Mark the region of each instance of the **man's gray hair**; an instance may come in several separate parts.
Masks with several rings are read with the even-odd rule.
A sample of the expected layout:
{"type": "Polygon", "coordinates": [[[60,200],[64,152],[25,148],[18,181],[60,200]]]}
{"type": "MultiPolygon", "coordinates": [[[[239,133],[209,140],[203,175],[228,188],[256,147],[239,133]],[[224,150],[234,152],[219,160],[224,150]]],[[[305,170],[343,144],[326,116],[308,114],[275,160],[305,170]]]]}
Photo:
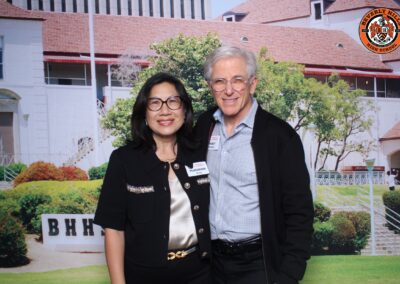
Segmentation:
{"type": "Polygon", "coordinates": [[[241,48],[233,46],[221,46],[213,51],[208,57],[207,55],[206,61],[204,67],[204,76],[206,81],[210,81],[213,67],[218,60],[223,59],[237,57],[243,58],[245,60],[247,68],[247,74],[249,78],[256,75],[257,69],[257,63],[255,55],[251,52],[241,48]]]}

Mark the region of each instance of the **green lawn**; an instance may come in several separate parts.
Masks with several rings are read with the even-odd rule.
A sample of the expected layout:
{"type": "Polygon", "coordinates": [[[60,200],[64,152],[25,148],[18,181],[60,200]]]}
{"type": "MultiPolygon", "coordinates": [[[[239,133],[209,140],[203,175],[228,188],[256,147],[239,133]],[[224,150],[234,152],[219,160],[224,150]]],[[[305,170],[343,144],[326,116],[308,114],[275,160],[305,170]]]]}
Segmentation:
{"type": "Polygon", "coordinates": [[[370,284],[396,284],[400,283],[400,256],[318,256],[314,256],[308,263],[308,267],[304,279],[301,284],[370,284]]]}
{"type": "MultiPolygon", "coordinates": [[[[366,256],[314,256],[309,262],[306,274],[301,284],[394,284],[400,283],[400,256],[378,256],[374,257],[366,256]]],[[[60,270],[42,273],[0,273],[0,283],[24,284],[29,283],[52,284],[76,284],[92,284],[109,283],[108,278],[107,270],[105,266],[90,266],[85,268],[60,270]]]]}

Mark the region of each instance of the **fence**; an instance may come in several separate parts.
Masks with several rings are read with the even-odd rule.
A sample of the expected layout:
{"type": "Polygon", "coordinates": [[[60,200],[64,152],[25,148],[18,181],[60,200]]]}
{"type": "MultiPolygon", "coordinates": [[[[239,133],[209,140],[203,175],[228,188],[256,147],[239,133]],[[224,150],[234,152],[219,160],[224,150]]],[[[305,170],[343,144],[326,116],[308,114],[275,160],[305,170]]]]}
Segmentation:
{"type": "MultiPolygon", "coordinates": [[[[369,184],[368,171],[356,171],[352,172],[343,173],[335,172],[317,172],[315,176],[316,184],[321,185],[360,185],[369,184]]],[[[374,171],[373,174],[373,184],[385,184],[385,173],[380,171],[374,171]]]]}

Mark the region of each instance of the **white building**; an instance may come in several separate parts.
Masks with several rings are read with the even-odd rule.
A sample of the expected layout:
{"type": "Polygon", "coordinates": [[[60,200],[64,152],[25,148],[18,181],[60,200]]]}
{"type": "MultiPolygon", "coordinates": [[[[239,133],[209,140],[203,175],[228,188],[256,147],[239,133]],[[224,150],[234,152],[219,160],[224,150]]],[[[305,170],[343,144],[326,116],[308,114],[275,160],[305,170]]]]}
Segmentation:
{"type": "MultiPolygon", "coordinates": [[[[210,0],[90,0],[94,2],[94,13],[104,15],[139,16],[161,17],[170,18],[201,19],[209,19],[210,15],[210,0]]],[[[10,3],[23,9],[53,12],[84,13],[88,13],[89,8],[88,3],[89,0],[6,0],[10,3]]]]}

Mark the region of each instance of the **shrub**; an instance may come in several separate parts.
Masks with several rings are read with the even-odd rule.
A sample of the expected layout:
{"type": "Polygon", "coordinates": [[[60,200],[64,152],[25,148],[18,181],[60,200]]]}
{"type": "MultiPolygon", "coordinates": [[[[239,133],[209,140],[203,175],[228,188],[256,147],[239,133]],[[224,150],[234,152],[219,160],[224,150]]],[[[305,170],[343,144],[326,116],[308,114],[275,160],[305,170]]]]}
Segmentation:
{"type": "Polygon", "coordinates": [[[0,209],[0,267],[11,267],[23,265],[29,263],[29,259],[26,257],[27,250],[24,233],[23,227],[19,221],[13,217],[8,214],[5,210],[0,209]]]}
{"type": "Polygon", "coordinates": [[[88,180],[88,177],[85,171],[77,167],[71,166],[64,166],[66,167],[62,167],[58,168],[62,171],[64,178],[64,180],[88,180]]]}
{"type": "Polygon", "coordinates": [[[314,205],[314,218],[316,218],[319,222],[323,222],[328,221],[331,215],[331,210],[327,207],[321,203],[317,202],[315,202],[314,205]]]}
{"type": "Polygon", "coordinates": [[[355,249],[355,243],[356,231],[354,226],[352,222],[344,216],[340,214],[334,214],[330,220],[333,226],[334,230],[332,234],[332,238],[330,248],[331,252],[336,253],[342,253],[346,254],[350,253],[354,253],[355,249]]]}
{"type": "Polygon", "coordinates": [[[314,229],[312,245],[312,253],[315,254],[320,254],[325,253],[330,245],[334,228],[331,222],[319,222],[319,221],[314,223],[314,229]]]}
{"type": "Polygon", "coordinates": [[[19,219],[20,217],[20,206],[16,199],[11,198],[1,199],[0,197],[0,209],[6,212],[10,215],[14,217],[19,219]]]}
{"type": "Polygon", "coordinates": [[[56,180],[60,181],[64,179],[63,172],[59,169],[53,164],[40,161],[32,164],[25,170],[17,176],[13,183],[15,187],[20,184],[26,182],[32,181],[47,180],[56,180]]]}
{"type": "Polygon", "coordinates": [[[356,212],[352,211],[347,211],[349,212],[338,212],[334,215],[341,216],[351,221],[355,229],[356,233],[356,235],[354,239],[354,245],[355,251],[359,252],[362,249],[367,245],[369,234],[370,236],[370,217],[369,213],[360,211],[356,212]]]}
{"type": "Polygon", "coordinates": [[[32,219],[33,219],[37,217],[37,209],[39,205],[43,204],[50,203],[52,199],[49,195],[28,193],[19,199],[19,204],[21,208],[20,210],[21,220],[28,232],[33,233],[39,233],[40,231],[39,232],[35,230],[34,229],[31,223],[32,219]]]}
{"type": "MultiPolygon", "coordinates": [[[[388,191],[390,192],[385,192],[383,195],[383,201],[384,205],[398,214],[400,214],[400,191],[388,191]]],[[[388,226],[389,229],[399,231],[393,225],[400,227],[400,223],[399,219],[394,213],[387,209],[386,210],[386,218],[388,226]]]]}
{"type": "Polygon", "coordinates": [[[101,179],[103,179],[105,175],[108,165],[108,163],[105,163],[98,167],[94,167],[90,168],[88,172],[89,174],[90,180],[101,179]]]}

